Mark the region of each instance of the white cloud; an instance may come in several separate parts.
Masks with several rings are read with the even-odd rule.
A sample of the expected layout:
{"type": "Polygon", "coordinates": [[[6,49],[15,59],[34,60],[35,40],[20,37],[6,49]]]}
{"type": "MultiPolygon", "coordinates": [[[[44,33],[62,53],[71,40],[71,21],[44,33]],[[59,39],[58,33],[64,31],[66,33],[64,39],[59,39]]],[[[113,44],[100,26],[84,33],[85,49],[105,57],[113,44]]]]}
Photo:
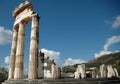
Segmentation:
{"type": "Polygon", "coordinates": [[[61,66],[61,61],[62,61],[60,57],[60,52],[59,52],[52,50],[48,50],[44,48],[40,50],[46,55],[44,56],[49,56],[51,58],[49,59],[54,59],[55,63],[59,66],[61,66]]]}
{"type": "Polygon", "coordinates": [[[120,42],[120,36],[113,36],[109,38],[108,38],[104,46],[103,45],[103,50],[98,53],[96,53],[94,54],[95,58],[99,57],[103,55],[112,53],[117,52],[119,51],[115,51],[113,52],[108,50],[110,46],[119,42],[120,42]]]}
{"type": "Polygon", "coordinates": [[[108,51],[109,46],[110,46],[116,43],[120,42],[120,36],[112,36],[112,37],[107,39],[107,41],[104,46],[104,50],[107,51],[108,51]]]}
{"type": "Polygon", "coordinates": [[[111,51],[103,51],[105,50],[98,52],[100,53],[95,53],[95,58],[102,57],[100,56],[106,55],[111,53],[120,52],[118,51],[117,50],[113,52],[111,51]]]}
{"type": "Polygon", "coordinates": [[[72,65],[76,64],[85,63],[85,61],[80,59],[76,59],[68,58],[69,59],[65,60],[64,66],[72,65]]]}
{"type": "Polygon", "coordinates": [[[109,54],[113,52],[109,51],[103,51],[105,50],[98,52],[100,53],[95,53],[95,58],[102,56],[106,54],[109,54]]]}
{"type": "Polygon", "coordinates": [[[61,60],[60,56],[60,52],[59,52],[52,50],[48,50],[44,48],[40,50],[42,51],[41,52],[45,53],[45,56],[49,56],[51,58],[49,59],[54,59],[55,63],[59,66],[65,66],[72,65],[80,63],[84,63],[86,61],[79,59],[75,59],[69,58],[64,61],[61,60]]]}
{"type": "Polygon", "coordinates": [[[4,62],[4,63],[9,65],[10,61],[10,56],[6,56],[4,62]]]}
{"type": "Polygon", "coordinates": [[[5,29],[5,28],[0,26],[0,45],[5,45],[9,43],[11,43],[12,39],[12,34],[14,33],[10,30],[5,29]]]}
{"type": "Polygon", "coordinates": [[[117,28],[120,27],[120,16],[117,16],[115,20],[112,25],[113,28],[117,28]]]}

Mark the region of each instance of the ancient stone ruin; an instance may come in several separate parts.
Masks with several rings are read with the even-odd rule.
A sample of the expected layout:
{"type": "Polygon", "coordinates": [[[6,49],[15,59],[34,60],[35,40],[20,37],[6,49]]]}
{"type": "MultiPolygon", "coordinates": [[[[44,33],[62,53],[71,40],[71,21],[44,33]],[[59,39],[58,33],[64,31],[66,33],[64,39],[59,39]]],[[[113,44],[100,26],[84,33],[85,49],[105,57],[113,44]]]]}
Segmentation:
{"type": "MultiPolygon", "coordinates": [[[[15,17],[15,21],[13,27],[13,32],[14,30],[13,37],[11,50],[10,59],[10,65],[9,69],[8,80],[7,80],[1,84],[100,84],[113,82],[115,81],[113,80],[107,79],[106,77],[110,78],[113,77],[118,77],[118,74],[117,69],[113,68],[111,67],[113,66],[108,66],[102,65],[100,66],[100,70],[96,71],[96,68],[93,69],[91,73],[89,70],[89,74],[92,74],[92,79],[87,79],[86,73],[86,68],[84,63],[77,66],[77,68],[74,74],[74,78],[68,79],[62,78],[64,79],[57,79],[61,77],[61,71],[59,67],[58,68],[54,61],[54,60],[48,58],[50,57],[46,57],[43,55],[45,54],[40,51],[39,50],[39,21],[40,17],[33,9],[33,4],[26,0],[25,3],[22,3],[14,10],[13,15],[14,19],[15,17]],[[31,21],[32,24],[31,29],[31,33],[30,48],[29,59],[28,78],[26,79],[24,79],[24,50],[25,32],[26,24],[31,21]],[[97,76],[98,72],[100,72],[100,77],[106,79],[94,79],[98,77],[97,76]]],[[[118,79],[114,82],[120,82],[118,79]]]]}
{"type": "Polygon", "coordinates": [[[46,78],[58,78],[60,75],[60,70],[56,65],[54,61],[49,59],[49,57],[45,58],[44,57],[44,53],[39,52],[39,46],[38,48],[39,42],[39,18],[40,18],[38,14],[34,12],[33,7],[33,6],[29,1],[25,1],[25,3],[21,3],[14,11],[13,14],[13,18],[14,16],[15,20],[13,28],[14,33],[13,34],[12,49],[11,47],[10,63],[11,61],[10,65],[8,79],[23,79],[24,77],[24,45],[25,31],[25,27],[28,22],[32,21],[31,32],[30,51],[29,62],[28,79],[46,78]]]}
{"type": "Polygon", "coordinates": [[[100,77],[102,78],[106,78],[107,76],[107,69],[105,65],[104,64],[100,66],[100,77]]]}
{"type": "Polygon", "coordinates": [[[39,61],[38,68],[38,78],[60,78],[60,74],[61,74],[59,66],[58,68],[57,66],[54,61],[54,60],[49,59],[48,55],[46,58],[44,55],[45,54],[40,51],[39,58],[38,56],[39,61]]]}
{"type": "Polygon", "coordinates": [[[118,73],[117,69],[112,67],[113,66],[108,65],[107,68],[107,77],[109,78],[114,77],[118,77],[118,73]]]}
{"type": "Polygon", "coordinates": [[[75,78],[86,78],[86,69],[85,71],[86,67],[85,69],[85,64],[82,64],[78,65],[76,70],[74,74],[75,76],[75,78]]]}
{"type": "Polygon", "coordinates": [[[89,68],[90,71],[87,71],[85,67],[85,64],[79,64],[77,67],[76,71],[74,73],[74,78],[77,79],[83,78],[81,79],[86,78],[114,78],[112,77],[118,78],[119,77],[117,69],[112,67],[113,66],[109,65],[108,66],[104,64],[102,64],[99,69],[95,68],[97,67],[89,68]]]}
{"type": "Polygon", "coordinates": [[[25,28],[26,24],[30,21],[32,21],[31,32],[30,50],[29,63],[29,67],[28,78],[30,79],[34,79],[38,78],[37,67],[37,61],[36,61],[38,57],[38,51],[39,47],[38,49],[39,41],[39,18],[40,18],[38,14],[33,11],[33,6],[30,2],[26,1],[24,2],[26,3],[22,3],[14,10],[13,15],[14,19],[15,17],[15,21],[13,27],[13,32],[14,30],[13,36],[11,52],[10,59],[10,63],[11,61],[10,65],[8,79],[20,79],[24,77],[24,68],[23,70],[24,64],[24,44],[25,32],[25,28]]]}

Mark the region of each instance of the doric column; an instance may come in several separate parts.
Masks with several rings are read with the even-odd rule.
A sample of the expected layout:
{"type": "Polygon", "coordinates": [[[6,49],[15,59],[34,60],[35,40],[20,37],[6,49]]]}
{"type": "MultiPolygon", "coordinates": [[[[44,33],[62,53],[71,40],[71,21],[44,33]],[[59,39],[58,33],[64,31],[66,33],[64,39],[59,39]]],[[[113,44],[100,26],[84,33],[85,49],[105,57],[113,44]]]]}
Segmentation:
{"type": "Polygon", "coordinates": [[[17,36],[18,34],[16,30],[14,28],[13,31],[14,29],[13,36],[11,49],[10,62],[9,72],[8,79],[13,79],[14,78],[14,74],[15,64],[15,59],[16,57],[15,58],[16,54],[17,40],[17,36]]]}
{"type": "Polygon", "coordinates": [[[29,68],[28,79],[34,79],[38,78],[38,68],[37,70],[38,66],[38,54],[39,50],[38,52],[39,37],[39,16],[36,14],[35,13],[32,17],[32,22],[31,35],[30,49],[29,65],[29,68]]]}
{"type": "Polygon", "coordinates": [[[23,72],[24,68],[24,44],[25,30],[25,23],[20,22],[19,24],[18,35],[17,46],[16,55],[15,68],[14,77],[15,79],[19,79],[23,78],[24,74],[24,70],[23,72]]]}

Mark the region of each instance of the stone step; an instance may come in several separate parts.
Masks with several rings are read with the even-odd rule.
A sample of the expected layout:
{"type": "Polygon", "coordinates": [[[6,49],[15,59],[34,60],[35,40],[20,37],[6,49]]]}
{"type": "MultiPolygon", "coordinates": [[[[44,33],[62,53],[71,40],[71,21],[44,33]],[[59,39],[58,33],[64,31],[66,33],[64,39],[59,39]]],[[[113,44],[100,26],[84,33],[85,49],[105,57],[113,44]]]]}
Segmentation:
{"type": "Polygon", "coordinates": [[[1,84],[120,84],[120,80],[118,79],[41,79],[29,80],[22,79],[18,80],[7,80],[1,84]]]}

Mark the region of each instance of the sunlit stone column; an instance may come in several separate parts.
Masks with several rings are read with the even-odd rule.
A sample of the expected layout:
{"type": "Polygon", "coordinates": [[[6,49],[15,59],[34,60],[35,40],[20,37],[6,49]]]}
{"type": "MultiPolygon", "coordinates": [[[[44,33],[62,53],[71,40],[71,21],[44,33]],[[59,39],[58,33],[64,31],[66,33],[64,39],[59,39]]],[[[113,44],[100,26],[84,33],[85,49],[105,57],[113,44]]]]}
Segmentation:
{"type": "Polygon", "coordinates": [[[34,79],[38,78],[38,68],[37,70],[38,66],[38,52],[39,54],[38,50],[39,38],[39,16],[36,14],[35,13],[32,17],[32,22],[31,35],[30,49],[29,65],[29,68],[28,79],[34,79]]]}
{"type": "Polygon", "coordinates": [[[101,78],[106,78],[107,76],[107,68],[105,64],[102,64],[100,67],[100,72],[101,78]]]}
{"type": "Polygon", "coordinates": [[[8,79],[13,79],[14,78],[14,74],[15,64],[15,60],[16,56],[15,58],[16,53],[17,41],[17,36],[18,34],[16,30],[14,29],[12,43],[11,50],[10,61],[10,65],[9,70],[8,79]]]}
{"type": "Polygon", "coordinates": [[[57,74],[56,68],[56,64],[54,62],[51,66],[51,72],[52,78],[56,78],[57,74]]]}
{"type": "Polygon", "coordinates": [[[19,24],[18,35],[17,46],[16,55],[15,68],[14,78],[17,79],[22,79],[24,75],[24,70],[23,72],[24,68],[23,70],[24,66],[24,44],[25,30],[25,23],[20,22],[19,24]]]}

